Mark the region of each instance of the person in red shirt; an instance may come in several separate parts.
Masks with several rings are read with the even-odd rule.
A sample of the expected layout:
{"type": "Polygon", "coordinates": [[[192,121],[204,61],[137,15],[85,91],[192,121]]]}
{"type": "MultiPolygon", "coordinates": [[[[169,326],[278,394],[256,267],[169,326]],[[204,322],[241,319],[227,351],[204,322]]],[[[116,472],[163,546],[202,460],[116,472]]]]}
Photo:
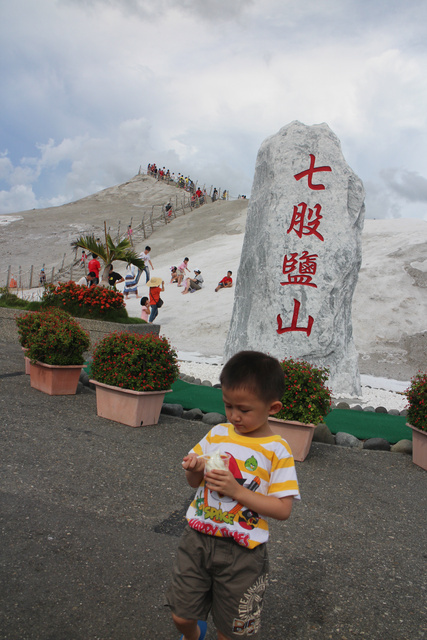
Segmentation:
{"type": "Polygon", "coordinates": [[[158,309],[162,306],[163,302],[160,298],[160,294],[164,289],[164,282],[161,278],[157,277],[153,277],[146,283],[149,288],[149,304],[151,308],[150,316],[148,322],[152,324],[158,313],[158,309]]]}
{"type": "Polygon", "coordinates": [[[215,289],[215,292],[217,292],[221,289],[226,288],[231,288],[232,286],[232,280],[231,275],[232,277],[232,271],[228,271],[226,276],[220,281],[215,289]]]}
{"type": "Polygon", "coordinates": [[[196,192],[197,197],[200,205],[204,204],[204,198],[202,190],[201,191],[200,187],[199,187],[196,192]]]}
{"type": "Polygon", "coordinates": [[[90,272],[94,272],[95,274],[95,278],[93,281],[93,285],[99,284],[99,274],[101,266],[99,260],[98,262],[98,257],[96,254],[92,253],[92,259],[89,261],[88,266],[88,271],[90,272]]]}

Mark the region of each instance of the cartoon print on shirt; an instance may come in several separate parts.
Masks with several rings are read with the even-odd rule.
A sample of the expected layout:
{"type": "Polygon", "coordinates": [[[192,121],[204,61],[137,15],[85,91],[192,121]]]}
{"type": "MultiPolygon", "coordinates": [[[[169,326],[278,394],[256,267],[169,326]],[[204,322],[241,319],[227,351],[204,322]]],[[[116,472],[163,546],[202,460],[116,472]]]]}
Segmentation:
{"type": "Polygon", "coordinates": [[[253,455],[245,461],[245,468],[250,471],[254,471],[257,469],[258,465],[258,463],[255,457],[253,455]]]}
{"type": "MultiPolygon", "coordinates": [[[[206,521],[208,519],[218,523],[224,522],[231,525],[236,522],[237,517],[237,524],[244,529],[250,530],[256,527],[259,520],[259,514],[248,509],[242,509],[243,505],[238,503],[230,510],[223,510],[222,505],[227,507],[227,503],[231,503],[235,502],[231,497],[225,496],[214,491],[209,491],[205,485],[203,493],[203,505],[199,499],[197,502],[197,507],[198,515],[203,515],[206,521]],[[215,506],[209,504],[209,497],[211,496],[215,506]]],[[[230,453],[229,468],[237,482],[251,491],[256,492],[260,484],[260,478],[254,477],[249,484],[245,486],[245,480],[234,457],[230,453]]],[[[254,471],[258,466],[255,456],[251,456],[245,463],[245,467],[254,471]]]]}

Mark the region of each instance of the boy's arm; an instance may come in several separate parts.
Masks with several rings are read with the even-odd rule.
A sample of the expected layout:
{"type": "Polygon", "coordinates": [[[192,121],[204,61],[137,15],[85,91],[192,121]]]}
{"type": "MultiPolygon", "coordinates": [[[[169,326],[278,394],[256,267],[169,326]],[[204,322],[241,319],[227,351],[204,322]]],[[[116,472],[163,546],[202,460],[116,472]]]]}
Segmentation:
{"type": "Polygon", "coordinates": [[[200,485],[204,476],[205,461],[203,458],[199,458],[196,453],[191,453],[186,456],[183,459],[182,465],[184,470],[185,470],[187,482],[191,487],[196,488],[200,485]]]}
{"type": "Polygon", "coordinates": [[[293,502],[293,496],[288,496],[281,498],[274,496],[267,496],[259,493],[255,493],[249,489],[242,486],[236,481],[230,471],[212,470],[206,474],[206,485],[210,490],[219,492],[232,498],[243,506],[265,517],[271,517],[278,520],[284,520],[288,519],[291,513],[293,502]]]}

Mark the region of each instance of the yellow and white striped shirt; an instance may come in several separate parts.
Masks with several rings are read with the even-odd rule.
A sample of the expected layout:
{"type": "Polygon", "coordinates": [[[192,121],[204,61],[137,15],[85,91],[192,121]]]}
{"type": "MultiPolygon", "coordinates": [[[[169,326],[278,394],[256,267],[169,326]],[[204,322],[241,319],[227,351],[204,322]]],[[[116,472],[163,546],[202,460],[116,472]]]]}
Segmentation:
{"type": "MultiPolygon", "coordinates": [[[[265,495],[273,495],[279,498],[290,496],[300,499],[296,470],[291,450],[287,442],[277,435],[261,438],[243,436],[235,432],[233,425],[227,423],[216,426],[190,451],[199,455],[211,453],[218,450],[222,453],[228,453],[230,457],[229,468],[238,482],[247,488],[265,495]]],[[[267,519],[251,511],[231,498],[218,494],[207,489],[203,480],[186,514],[187,521],[192,528],[208,535],[232,538],[240,545],[251,548],[267,541],[269,536],[267,519]]]]}

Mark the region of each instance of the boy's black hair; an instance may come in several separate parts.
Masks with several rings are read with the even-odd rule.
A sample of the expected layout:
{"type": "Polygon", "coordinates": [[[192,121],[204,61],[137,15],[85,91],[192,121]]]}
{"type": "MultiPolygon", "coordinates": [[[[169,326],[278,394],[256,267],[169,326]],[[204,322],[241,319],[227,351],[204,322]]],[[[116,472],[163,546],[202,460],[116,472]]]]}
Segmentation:
{"type": "Polygon", "coordinates": [[[145,248],[145,250],[151,251],[151,247],[147,245],[145,248]]]}
{"type": "Polygon", "coordinates": [[[285,391],[285,379],[282,367],[277,359],[264,353],[256,351],[241,351],[236,354],[225,364],[220,375],[220,383],[223,388],[232,390],[240,388],[245,388],[256,394],[260,398],[267,402],[280,401],[285,391]]]}

